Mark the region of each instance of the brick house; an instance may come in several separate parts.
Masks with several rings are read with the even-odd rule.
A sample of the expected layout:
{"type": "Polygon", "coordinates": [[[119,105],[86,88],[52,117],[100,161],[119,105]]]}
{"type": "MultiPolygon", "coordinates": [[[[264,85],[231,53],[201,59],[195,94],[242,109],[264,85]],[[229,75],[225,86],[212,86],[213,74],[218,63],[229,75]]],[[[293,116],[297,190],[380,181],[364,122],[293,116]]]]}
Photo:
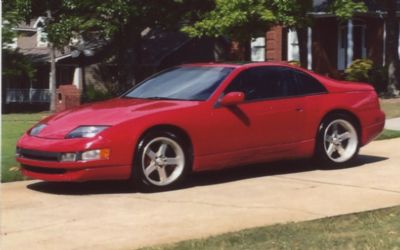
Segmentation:
{"type": "MultiPolygon", "coordinates": [[[[379,1],[365,0],[368,10],[366,13],[356,14],[352,19],[345,22],[340,21],[336,16],[326,12],[328,0],[314,0],[313,10],[310,14],[313,22],[312,26],[307,29],[307,67],[319,73],[333,76],[337,76],[356,59],[367,58],[372,59],[376,65],[384,65],[385,61],[385,41],[386,37],[384,17],[385,13],[379,1]]],[[[299,47],[297,34],[295,30],[290,30],[284,27],[276,26],[267,32],[265,37],[260,37],[253,39],[251,43],[252,61],[299,61],[299,47]]],[[[398,16],[400,17],[400,1],[397,1],[398,16]]]]}

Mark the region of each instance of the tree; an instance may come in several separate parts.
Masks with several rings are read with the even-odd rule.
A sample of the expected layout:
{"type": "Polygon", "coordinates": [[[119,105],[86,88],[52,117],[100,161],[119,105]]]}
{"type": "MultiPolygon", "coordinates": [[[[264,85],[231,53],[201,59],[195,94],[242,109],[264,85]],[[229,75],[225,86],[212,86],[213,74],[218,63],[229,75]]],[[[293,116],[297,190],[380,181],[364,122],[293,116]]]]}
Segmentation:
{"type": "MultiPolygon", "coordinates": [[[[19,16],[27,20],[31,17],[46,16],[46,24],[44,28],[48,34],[49,48],[51,67],[50,88],[52,92],[51,111],[55,109],[56,96],[55,91],[55,61],[54,54],[56,49],[61,50],[68,46],[73,38],[86,42],[96,42],[100,40],[106,41],[107,45],[103,49],[103,54],[107,55],[110,63],[116,65],[115,78],[120,89],[125,89],[143,78],[141,67],[142,31],[147,28],[153,28],[157,27],[162,29],[179,30],[181,23],[190,23],[197,19],[200,14],[213,8],[213,1],[209,0],[204,1],[190,0],[120,0],[114,1],[104,0],[15,0],[7,0],[11,10],[20,5],[25,7],[19,16]]],[[[9,27],[15,27],[21,20],[11,23],[9,27]]]]}
{"type": "Polygon", "coordinates": [[[313,0],[290,0],[288,1],[274,1],[274,12],[276,12],[278,17],[278,24],[282,25],[288,28],[296,31],[299,43],[299,47],[300,65],[305,68],[307,67],[307,38],[308,40],[307,28],[312,25],[312,21],[310,15],[309,17],[308,12],[312,10],[313,6],[313,0]]]}
{"type": "MultiPolygon", "coordinates": [[[[17,27],[22,21],[29,21],[33,17],[37,17],[43,15],[47,15],[46,24],[47,27],[53,20],[52,12],[62,13],[62,4],[61,0],[48,0],[44,1],[34,0],[7,0],[3,2],[3,13],[4,13],[2,30],[4,34],[2,44],[3,49],[5,48],[5,44],[10,43],[16,34],[13,28],[17,27]]],[[[49,50],[51,67],[49,85],[51,92],[50,110],[55,112],[56,94],[56,85],[55,50],[57,45],[61,46],[61,44],[57,44],[53,41],[49,39],[49,50]]],[[[27,64],[27,60],[22,60],[19,65],[23,63],[27,64]]],[[[18,55],[15,53],[7,53],[7,55],[18,55]]],[[[30,66],[25,68],[33,67],[30,63],[30,66]]],[[[22,54],[17,57],[21,58],[22,54]]],[[[27,75],[31,75],[28,71],[27,75]]]]}
{"type": "MultiPolygon", "coordinates": [[[[216,0],[215,8],[202,18],[203,19],[193,25],[184,26],[183,30],[192,36],[200,37],[205,35],[210,36],[228,36],[234,40],[238,41],[245,45],[248,50],[250,38],[262,34],[272,26],[277,25],[282,25],[288,28],[296,30],[298,34],[300,51],[300,59],[302,66],[306,67],[307,47],[307,32],[306,28],[312,25],[312,21],[309,14],[313,9],[313,0],[237,0],[233,1],[227,0],[216,0]]],[[[348,19],[352,17],[354,13],[367,11],[364,2],[354,2],[351,0],[328,0],[328,11],[335,14],[342,20],[348,19]]],[[[248,52],[246,60],[251,59],[248,52]]]]}
{"type": "Polygon", "coordinates": [[[400,92],[397,88],[400,86],[399,77],[400,72],[399,65],[399,57],[398,53],[399,41],[398,43],[399,33],[398,20],[396,16],[396,11],[397,7],[396,4],[396,0],[385,0],[384,3],[387,14],[385,19],[386,23],[386,49],[385,53],[386,63],[388,70],[388,77],[387,94],[390,96],[399,96],[400,92]]]}
{"type": "Polygon", "coordinates": [[[142,58],[142,31],[148,28],[157,28],[172,30],[179,30],[179,25],[183,22],[190,22],[194,19],[202,12],[212,7],[212,1],[181,0],[126,0],[110,1],[104,0],[100,1],[96,0],[64,0],[64,6],[67,10],[66,14],[61,15],[59,20],[48,27],[49,36],[50,40],[54,41],[58,44],[68,44],[71,38],[74,37],[85,41],[102,40],[107,41],[108,46],[105,47],[109,56],[109,62],[116,65],[115,78],[119,86],[123,89],[129,87],[143,78],[141,66],[142,58]]]}
{"type": "Polygon", "coordinates": [[[30,4],[29,0],[3,0],[2,3],[3,14],[2,25],[2,48],[5,49],[7,44],[12,43],[13,39],[16,37],[16,33],[13,29],[21,22],[26,20],[27,15],[30,11],[30,4]]]}
{"type": "MultiPolygon", "coordinates": [[[[313,0],[295,0],[281,1],[277,0],[273,2],[276,6],[275,11],[278,16],[278,20],[279,24],[291,29],[296,30],[298,36],[299,44],[300,63],[302,67],[307,67],[307,28],[313,25],[311,16],[309,13],[313,11],[313,0]]],[[[356,13],[362,13],[367,11],[367,8],[364,2],[355,2],[352,0],[327,0],[327,12],[330,13],[335,14],[339,20],[344,21],[351,19],[356,13]]]]}
{"type": "Polygon", "coordinates": [[[3,49],[2,54],[3,59],[3,63],[2,72],[3,82],[12,82],[20,80],[18,79],[23,79],[32,80],[36,73],[36,71],[30,59],[25,56],[17,50],[3,49]],[[6,79],[9,81],[4,81],[6,79]]]}
{"type": "Polygon", "coordinates": [[[3,87],[9,86],[11,84],[22,80],[26,80],[30,81],[34,78],[36,71],[30,59],[18,51],[9,47],[9,44],[13,43],[14,38],[16,38],[16,33],[13,28],[17,26],[21,22],[25,20],[26,13],[29,12],[29,6],[27,0],[8,0],[3,2],[2,37],[2,77],[3,87]]]}
{"type": "Polygon", "coordinates": [[[193,25],[186,25],[181,29],[193,37],[211,36],[212,37],[226,36],[238,42],[245,50],[245,60],[249,59],[250,55],[250,39],[255,36],[263,33],[267,29],[277,23],[277,18],[276,16],[269,7],[272,1],[270,0],[215,0],[215,8],[204,15],[202,19],[193,25]]]}

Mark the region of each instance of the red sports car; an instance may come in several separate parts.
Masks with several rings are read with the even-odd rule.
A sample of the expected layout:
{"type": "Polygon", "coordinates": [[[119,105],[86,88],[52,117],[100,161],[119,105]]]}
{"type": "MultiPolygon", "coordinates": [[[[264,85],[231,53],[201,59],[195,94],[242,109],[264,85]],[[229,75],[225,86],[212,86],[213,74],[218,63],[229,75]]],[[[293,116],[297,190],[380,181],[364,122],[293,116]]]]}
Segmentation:
{"type": "Polygon", "coordinates": [[[326,164],[333,165],[346,164],[357,156],[359,148],[369,142],[381,132],[384,126],[385,116],[380,109],[378,97],[373,88],[366,84],[343,82],[324,77],[298,67],[275,63],[252,63],[243,65],[229,64],[188,64],[168,69],[147,79],[120,97],[107,101],[86,105],[49,116],[27,131],[17,143],[17,160],[21,163],[23,175],[49,181],[77,181],[123,179],[132,179],[139,187],[161,189],[177,184],[190,172],[218,169],[241,165],[285,159],[316,157],[326,164]]]}

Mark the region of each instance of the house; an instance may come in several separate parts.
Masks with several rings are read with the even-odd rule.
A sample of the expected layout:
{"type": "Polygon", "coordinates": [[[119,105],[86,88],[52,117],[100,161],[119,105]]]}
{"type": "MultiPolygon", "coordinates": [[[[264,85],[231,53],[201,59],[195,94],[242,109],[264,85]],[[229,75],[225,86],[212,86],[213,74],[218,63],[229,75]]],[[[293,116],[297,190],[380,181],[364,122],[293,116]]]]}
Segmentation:
{"type": "MultiPolygon", "coordinates": [[[[28,23],[22,23],[14,29],[17,35],[12,44],[7,44],[8,49],[17,50],[31,60],[36,70],[35,76],[32,80],[22,79],[17,81],[4,78],[2,86],[3,98],[3,111],[7,112],[20,110],[22,107],[25,111],[32,110],[37,110],[48,109],[48,105],[50,100],[49,89],[50,56],[47,39],[47,34],[43,29],[45,21],[44,17],[33,19],[28,23]]],[[[72,58],[72,51],[67,47],[62,51],[57,50],[55,54],[56,66],[56,78],[57,86],[64,84],[77,83],[79,70],[79,66],[76,60],[72,58]]]]}
{"type": "MultiPolygon", "coordinates": [[[[307,68],[326,75],[337,76],[356,59],[368,58],[373,60],[376,65],[385,65],[385,41],[386,37],[384,15],[386,14],[379,1],[367,0],[364,1],[368,9],[367,13],[357,13],[351,20],[345,21],[341,21],[334,15],[326,11],[329,0],[313,0],[313,11],[309,13],[311,15],[313,24],[307,31],[307,68]]],[[[299,52],[299,46],[297,32],[281,26],[276,26],[266,33],[265,37],[260,37],[253,39],[251,43],[252,61],[299,61],[300,57],[299,52]]],[[[400,17],[400,1],[397,1],[398,16],[400,17]]]]}
{"type": "MultiPolygon", "coordinates": [[[[15,49],[32,60],[36,70],[36,76],[33,80],[21,79],[15,82],[8,79],[3,79],[3,111],[8,112],[42,110],[48,110],[50,101],[49,81],[50,73],[50,51],[48,47],[47,36],[43,29],[45,21],[44,17],[38,17],[27,24],[23,23],[16,27],[17,36],[12,44],[8,44],[8,49],[15,49]]],[[[224,39],[204,38],[200,39],[190,38],[181,32],[172,32],[147,28],[142,33],[142,58],[143,78],[165,68],[188,62],[205,62],[223,60],[230,45],[224,39]]],[[[71,46],[67,46],[62,51],[56,50],[56,83],[57,87],[64,84],[73,84],[81,91],[86,84],[102,86],[107,80],[107,72],[115,71],[115,65],[110,64],[106,65],[107,70],[103,67],[107,62],[108,52],[107,41],[75,41],[71,46]]]]}

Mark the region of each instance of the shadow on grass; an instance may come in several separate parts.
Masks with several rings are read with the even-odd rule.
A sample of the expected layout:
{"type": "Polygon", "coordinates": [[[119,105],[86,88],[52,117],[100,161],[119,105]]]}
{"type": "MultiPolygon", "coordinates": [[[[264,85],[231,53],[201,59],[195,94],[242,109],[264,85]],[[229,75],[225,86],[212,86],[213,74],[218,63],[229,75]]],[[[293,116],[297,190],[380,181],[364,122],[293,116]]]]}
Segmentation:
{"type": "MultiPolygon", "coordinates": [[[[320,166],[309,160],[295,160],[291,161],[283,161],[271,163],[266,163],[233,168],[215,171],[200,172],[189,176],[186,181],[176,188],[168,191],[179,190],[200,186],[205,186],[231,182],[245,179],[249,179],[261,177],[313,171],[317,170],[328,171],[337,170],[341,168],[328,168],[320,166]]],[[[37,191],[52,194],[75,195],[113,194],[120,193],[134,193],[138,191],[127,181],[93,181],[89,182],[79,183],[55,182],[39,182],[27,185],[27,188],[37,191]]],[[[365,155],[360,155],[354,163],[342,169],[361,167],[366,164],[383,161],[389,158],[384,157],[365,155]]]]}

